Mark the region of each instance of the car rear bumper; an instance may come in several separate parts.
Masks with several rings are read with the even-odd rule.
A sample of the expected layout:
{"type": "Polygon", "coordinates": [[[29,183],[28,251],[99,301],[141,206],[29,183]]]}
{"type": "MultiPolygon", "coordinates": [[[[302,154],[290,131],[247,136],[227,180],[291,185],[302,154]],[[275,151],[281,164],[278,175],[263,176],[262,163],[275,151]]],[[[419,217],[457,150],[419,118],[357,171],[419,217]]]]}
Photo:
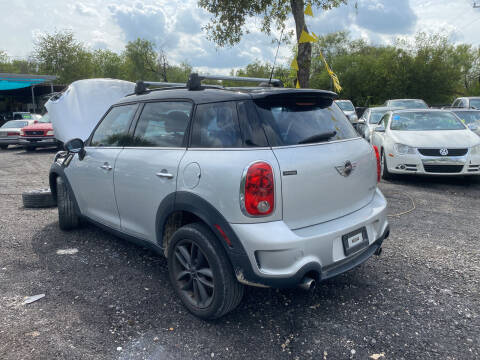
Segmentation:
{"type": "Polygon", "coordinates": [[[409,174],[432,175],[451,176],[480,175],[480,156],[475,156],[469,153],[464,156],[446,156],[442,157],[438,156],[423,156],[419,154],[389,156],[387,159],[388,168],[389,172],[396,174],[409,174]]]}
{"type": "Polygon", "coordinates": [[[55,146],[58,144],[58,140],[53,137],[22,137],[18,139],[18,144],[25,146],[37,147],[48,146],[55,146]]]}
{"type": "Polygon", "coordinates": [[[289,287],[300,283],[306,275],[313,276],[319,280],[323,280],[342,273],[364,262],[381,246],[383,241],[389,234],[389,227],[386,215],[387,202],[378,188],[372,202],[363,208],[343,217],[320,224],[311,226],[296,230],[292,230],[282,221],[252,224],[230,224],[245,249],[246,255],[232,258],[238,281],[252,285],[279,287],[289,287]],[[342,236],[363,228],[367,231],[368,242],[365,246],[348,255],[345,254],[342,236]]]}

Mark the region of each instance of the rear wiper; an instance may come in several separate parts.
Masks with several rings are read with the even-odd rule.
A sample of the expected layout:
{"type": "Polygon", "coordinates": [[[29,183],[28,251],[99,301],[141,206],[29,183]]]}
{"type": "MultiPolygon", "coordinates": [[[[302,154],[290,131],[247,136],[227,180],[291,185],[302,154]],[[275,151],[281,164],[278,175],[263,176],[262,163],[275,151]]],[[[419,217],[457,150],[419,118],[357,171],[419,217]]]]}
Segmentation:
{"type": "Polygon", "coordinates": [[[335,131],[329,131],[331,132],[326,132],[317,134],[304,139],[298,142],[298,144],[302,144],[313,143],[318,142],[327,141],[336,135],[338,133],[335,131]]]}

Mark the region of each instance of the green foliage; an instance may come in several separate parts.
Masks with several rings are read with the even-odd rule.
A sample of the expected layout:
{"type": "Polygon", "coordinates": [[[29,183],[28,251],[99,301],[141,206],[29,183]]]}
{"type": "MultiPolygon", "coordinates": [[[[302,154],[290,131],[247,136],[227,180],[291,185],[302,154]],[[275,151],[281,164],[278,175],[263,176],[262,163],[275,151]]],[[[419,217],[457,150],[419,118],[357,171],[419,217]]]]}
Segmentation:
{"type": "Polygon", "coordinates": [[[463,94],[478,94],[479,69],[480,53],[468,45],[454,45],[448,42],[447,38],[437,35],[418,34],[413,43],[399,42],[394,46],[371,46],[361,40],[352,41],[346,32],[325,35],[313,48],[311,86],[317,88],[331,89],[330,80],[319,57],[320,49],[337,75],[343,88],[341,96],[352,100],[357,105],[382,104],[386,99],[397,98],[421,98],[430,104],[449,104],[454,97],[463,94]]]}
{"type": "Polygon", "coordinates": [[[43,34],[39,36],[34,45],[34,57],[38,64],[41,72],[49,74],[56,74],[60,83],[69,83],[76,80],[87,77],[91,74],[91,53],[79,42],[75,39],[73,33],[69,31],[57,31],[52,34],[43,34]]]}
{"type": "MultiPolygon", "coordinates": [[[[274,29],[279,30],[284,29],[287,21],[292,13],[291,3],[299,0],[244,0],[240,1],[222,0],[199,0],[198,5],[212,14],[209,25],[204,26],[209,38],[220,46],[232,46],[238,43],[244,34],[249,32],[249,28],[251,25],[248,21],[260,16],[261,20],[259,29],[269,36],[274,29]]],[[[312,6],[326,10],[336,7],[343,3],[347,0],[313,0],[309,2],[312,6]]]]}

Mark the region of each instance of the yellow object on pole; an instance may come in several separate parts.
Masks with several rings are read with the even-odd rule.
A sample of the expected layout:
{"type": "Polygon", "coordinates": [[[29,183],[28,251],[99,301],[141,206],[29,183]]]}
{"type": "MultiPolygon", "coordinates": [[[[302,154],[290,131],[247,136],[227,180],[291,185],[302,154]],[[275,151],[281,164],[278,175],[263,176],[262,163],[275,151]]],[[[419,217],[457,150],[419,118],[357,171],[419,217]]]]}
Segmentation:
{"type": "Polygon", "coordinates": [[[308,33],[304,30],[302,30],[302,32],[298,42],[301,43],[307,43],[316,42],[317,40],[317,39],[308,33]]]}
{"type": "Polygon", "coordinates": [[[300,86],[298,79],[298,75],[297,73],[296,87],[297,88],[298,88],[299,90],[300,86]]]}
{"type": "Polygon", "coordinates": [[[333,84],[335,91],[340,92],[341,92],[342,88],[340,85],[337,75],[331,70],[322,53],[320,51],[320,56],[324,63],[327,71],[333,82],[333,84]]]}
{"type": "Polygon", "coordinates": [[[296,56],[291,63],[291,68],[297,71],[299,70],[297,59],[296,56]]]}
{"type": "Polygon", "coordinates": [[[313,13],[311,4],[310,3],[308,4],[307,5],[304,12],[305,15],[312,16],[313,18],[313,13]]]}

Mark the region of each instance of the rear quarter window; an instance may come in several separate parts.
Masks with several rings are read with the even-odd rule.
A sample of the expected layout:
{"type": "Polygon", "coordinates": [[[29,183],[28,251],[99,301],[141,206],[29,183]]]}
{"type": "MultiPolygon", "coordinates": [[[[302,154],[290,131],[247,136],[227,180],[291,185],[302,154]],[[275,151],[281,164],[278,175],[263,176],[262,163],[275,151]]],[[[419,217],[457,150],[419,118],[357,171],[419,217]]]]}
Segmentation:
{"type": "Polygon", "coordinates": [[[327,134],[328,139],[324,139],[317,141],[311,143],[344,140],[358,137],[358,135],[344,114],[337,106],[333,106],[332,101],[328,99],[313,102],[309,100],[296,99],[287,101],[257,101],[256,103],[259,114],[266,131],[269,141],[272,146],[285,146],[301,144],[307,139],[317,135],[327,134]]]}

